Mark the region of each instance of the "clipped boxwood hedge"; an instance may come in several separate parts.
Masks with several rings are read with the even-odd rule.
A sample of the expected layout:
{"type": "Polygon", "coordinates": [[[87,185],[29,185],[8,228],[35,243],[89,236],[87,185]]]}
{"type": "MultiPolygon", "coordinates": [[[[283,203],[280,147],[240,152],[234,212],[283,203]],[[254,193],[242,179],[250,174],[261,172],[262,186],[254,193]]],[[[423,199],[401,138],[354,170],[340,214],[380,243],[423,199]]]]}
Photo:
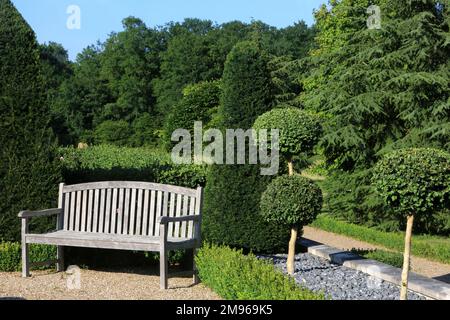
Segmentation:
{"type": "Polygon", "coordinates": [[[63,171],[64,183],[69,184],[103,181],[137,181],[152,182],[175,185],[192,188],[205,185],[207,168],[204,166],[192,165],[177,165],[173,164],[169,153],[148,148],[134,148],[120,147],[108,145],[102,145],[98,146],[94,146],[83,149],[77,149],[72,147],[66,148],[61,148],[59,152],[63,167],[63,171]]]}
{"type": "MultiPolygon", "coordinates": [[[[21,271],[21,244],[18,242],[0,242],[0,272],[17,272],[21,271]]],[[[56,260],[56,247],[47,245],[31,244],[30,247],[30,261],[41,261],[56,260]]],[[[39,269],[45,268],[44,266],[39,269]]]]}
{"type": "Polygon", "coordinates": [[[196,262],[200,278],[202,282],[213,290],[223,298],[230,300],[323,300],[325,295],[314,293],[307,289],[298,286],[293,279],[286,276],[269,263],[258,259],[252,254],[246,256],[240,251],[234,250],[227,247],[222,247],[207,244],[203,246],[196,256],[196,262]]]}

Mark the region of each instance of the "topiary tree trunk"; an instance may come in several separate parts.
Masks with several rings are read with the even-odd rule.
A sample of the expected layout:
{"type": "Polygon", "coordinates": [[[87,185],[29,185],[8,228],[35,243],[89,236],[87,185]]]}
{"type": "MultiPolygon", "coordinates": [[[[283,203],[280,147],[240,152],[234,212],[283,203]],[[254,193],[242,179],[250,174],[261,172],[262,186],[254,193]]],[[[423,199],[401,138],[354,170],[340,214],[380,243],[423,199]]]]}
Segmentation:
{"type": "Polygon", "coordinates": [[[412,215],[407,217],[407,224],[405,240],[404,258],[402,275],[401,284],[401,293],[400,300],[408,300],[408,283],[410,264],[411,239],[414,220],[414,216],[412,215]]]}
{"type": "MultiPolygon", "coordinates": [[[[298,229],[294,226],[291,230],[291,238],[289,244],[288,253],[287,266],[287,270],[289,275],[294,275],[295,271],[295,253],[296,243],[298,235],[298,229]]],[[[288,159],[288,165],[289,175],[292,176],[294,175],[294,167],[292,159],[288,159]]]]}

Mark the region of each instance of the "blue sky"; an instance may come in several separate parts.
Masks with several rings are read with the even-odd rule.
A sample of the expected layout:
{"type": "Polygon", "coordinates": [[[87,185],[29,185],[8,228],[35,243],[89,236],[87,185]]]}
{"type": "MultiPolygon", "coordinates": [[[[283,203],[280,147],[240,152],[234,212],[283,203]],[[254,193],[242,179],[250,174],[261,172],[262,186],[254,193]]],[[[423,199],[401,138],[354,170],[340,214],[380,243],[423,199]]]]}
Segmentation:
{"type": "Polygon", "coordinates": [[[208,19],[220,23],[236,20],[248,22],[254,19],[263,21],[273,26],[285,27],[299,20],[305,20],[310,26],[313,22],[313,10],[328,0],[224,0],[220,1],[208,0],[12,0],[15,5],[37,34],[39,43],[53,41],[63,44],[68,51],[72,61],[80,51],[87,46],[106,39],[108,34],[113,31],[118,31],[122,29],[121,20],[126,17],[132,15],[142,19],[149,26],[158,26],[170,21],[181,21],[185,18],[197,18],[208,19]],[[81,12],[81,29],[71,29],[66,28],[68,17],[67,8],[71,5],[77,5],[81,12]]]}

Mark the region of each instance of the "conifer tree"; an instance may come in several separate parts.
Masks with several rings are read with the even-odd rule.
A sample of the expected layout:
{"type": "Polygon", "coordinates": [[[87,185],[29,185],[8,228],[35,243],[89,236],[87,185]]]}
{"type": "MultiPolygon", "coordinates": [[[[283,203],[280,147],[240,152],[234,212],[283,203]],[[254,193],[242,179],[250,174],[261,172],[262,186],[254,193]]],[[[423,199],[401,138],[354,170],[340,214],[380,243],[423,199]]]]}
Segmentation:
{"type": "MultiPolygon", "coordinates": [[[[209,172],[205,194],[205,202],[203,228],[206,240],[216,243],[262,252],[286,251],[285,246],[289,238],[289,231],[278,225],[271,225],[265,222],[259,212],[259,202],[262,194],[273,177],[261,176],[260,167],[255,165],[214,165],[209,172]]],[[[274,90],[268,67],[268,59],[256,42],[243,42],[236,45],[229,55],[226,62],[222,82],[222,95],[219,113],[222,120],[222,129],[250,129],[258,116],[271,109],[274,99],[274,90]]]]}
{"type": "Polygon", "coordinates": [[[49,126],[49,119],[50,113],[45,104],[46,98],[43,86],[39,61],[39,50],[34,33],[13,5],[10,0],[0,0],[0,147],[0,240],[17,240],[20,236],[20,219],[16,218],[20,210],[31,209],[44,209],[56,204],[57,192],[57,184],[60,178],[58,167],[53,156],[55,141],[49,126]]]}

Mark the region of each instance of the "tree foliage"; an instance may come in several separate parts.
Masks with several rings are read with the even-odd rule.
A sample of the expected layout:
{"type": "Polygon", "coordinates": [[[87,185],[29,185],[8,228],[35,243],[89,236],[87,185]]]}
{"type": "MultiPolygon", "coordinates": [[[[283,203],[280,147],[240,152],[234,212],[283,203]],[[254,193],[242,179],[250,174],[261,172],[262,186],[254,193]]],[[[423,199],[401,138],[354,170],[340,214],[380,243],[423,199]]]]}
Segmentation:
{"type": "MultiPolygon", "coordinates": [[[[297,156],[301,154],[306,154],[312,151],[312,150],[319,140],[322,130],[320,122],[318,117],[309,114],[299,109],[289,108],[279,108],[270,111],[258,117],[253,126],[254,129],[258,131],[263,129],[268,130],[275,129],[279,129],[279,151],[288,159],[292,159],[293,156],[297,156]]],[[[270,147],[271,137],[269,134],[268,147],[270,147]]]]}
{"type": "Polygon", "coordinates": [[[374,167],[373,182],[377,190],[387,205],[391,207],[396,214],[397,217],[404,218],[409,215],[431,215],[440,209],[450,207],[450,154],[440,150],[432,149],[405,149],[393,152],[387,155],[374,167]]]}
{"type": "Polygon", "coordinates": [[[300,228],[313,222],[321,211],[323,199],[321,189],[315,183],[308,179],[299,175],[288,176],[284,175],[273,180],[268,186],[261,198],[260,208],[262,216],[267,222],[292,227],[300,228]]]}

